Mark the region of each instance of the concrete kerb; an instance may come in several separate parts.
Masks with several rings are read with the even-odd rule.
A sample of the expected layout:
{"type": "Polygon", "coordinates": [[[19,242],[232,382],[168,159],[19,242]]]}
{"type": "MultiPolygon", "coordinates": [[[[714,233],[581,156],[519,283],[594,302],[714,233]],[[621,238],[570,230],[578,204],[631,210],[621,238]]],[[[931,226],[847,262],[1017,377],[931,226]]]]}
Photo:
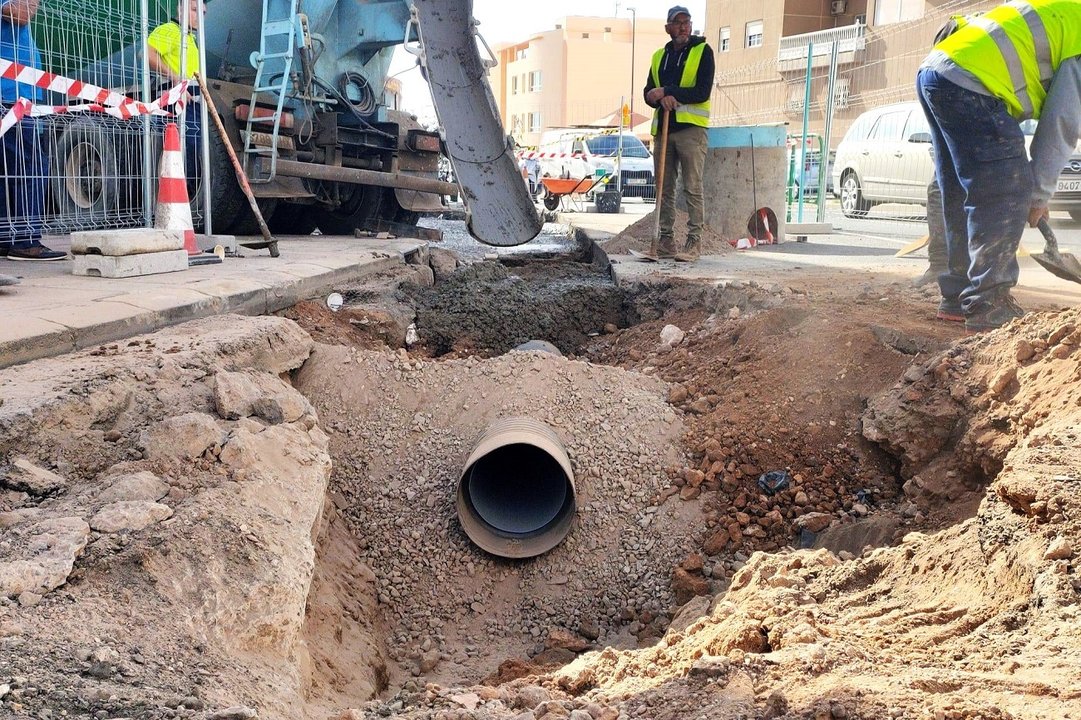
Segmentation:
{"type": "Polygon", "coordinates": [[[262,315],[283,310],[303,300],[313,299],[372,274],[404,264],[404,256],[425,243],[413,240],[379,244],[373,247],[351,248],[347,253],[328,243],[325,248],[308,242],[303,257],[294,262],[261,259],[256,266],[232,265],[233,273],[201,271],[194,280],[185,273],[119,280],[70,276],[70,263],[35,266],[23,279],[18,291],[4,291],[2,297],[9,320],[0,336],[0,367],[6,367],[117,341],[195,319],[225,314],[262,315]],[[74,297],[62,304],[45,302],[58,286],[74,297]]]}

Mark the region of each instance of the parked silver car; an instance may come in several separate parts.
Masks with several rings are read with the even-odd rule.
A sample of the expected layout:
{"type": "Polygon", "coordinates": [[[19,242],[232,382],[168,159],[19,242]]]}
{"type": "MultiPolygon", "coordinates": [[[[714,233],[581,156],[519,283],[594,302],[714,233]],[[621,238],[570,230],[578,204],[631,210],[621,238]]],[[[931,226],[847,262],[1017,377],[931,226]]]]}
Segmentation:
{"type": "Polygon", "coordinates": [[[838,146],[832,171],[834,187],[838,189],[842,210],[846,217],[864,217],[870,208],[879,203],[906,203],[926,205],[926,189],[934,173],[929,129],[921,107],[917,102],[906,102],[876,108],[861,114],[849,129],[838,146]]]}

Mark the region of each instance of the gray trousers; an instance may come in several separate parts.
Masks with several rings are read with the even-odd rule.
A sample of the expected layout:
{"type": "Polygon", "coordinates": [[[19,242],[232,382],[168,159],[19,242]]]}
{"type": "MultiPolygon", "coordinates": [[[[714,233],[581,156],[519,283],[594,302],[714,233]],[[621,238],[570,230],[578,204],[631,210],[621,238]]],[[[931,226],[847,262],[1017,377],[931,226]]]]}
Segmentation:
{"type": "MultiPolygon", "coordinates": [[[[681,129],[668,135],[667,141],[662,193],[659,199],[659,247],[662,252],[675,251],[673,234],[676,206],[676,186],[677,172],[682,176],[684,193],[688,212],[687,239],[685,249],[699,249],[704,225],[703,173],[707,150],[707,133],[705,128],[695,126],[681,129]]],[[[658,147],[654,153],[655,167],[655,176],[659,177],[660,156],[658,147]]]]}

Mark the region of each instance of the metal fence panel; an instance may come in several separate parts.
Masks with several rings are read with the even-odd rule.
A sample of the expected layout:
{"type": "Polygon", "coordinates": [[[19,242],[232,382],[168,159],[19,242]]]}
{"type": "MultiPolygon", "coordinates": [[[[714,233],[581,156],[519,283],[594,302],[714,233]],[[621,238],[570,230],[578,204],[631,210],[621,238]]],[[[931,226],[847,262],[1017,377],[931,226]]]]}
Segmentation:
{"type": "MultiPolygon", "coordinates": [[[[6,135],[3,171],[8,203],[7,218],[0,218],[0,226],[11,237],[39,222],[45,234],[63,234],[78,230],[140,226],[150,222],[157,183],[156,172],[167,117],[159,116],[122,119],[96,112],[64,112],[68,108],[86,104],[85,100],[69,98],[63,92],[47,91],[34,103],[58,108],[55,113],[38,119],[26,117],[6,135]]],[[[173,18],[178,6],[169,0],[43,0],[30,28],[40,52],[41,68],[64,78],[116,91],[132,99],[148,102],[159,96],[165,85],[155,76],[144,88],[142,81],[147,32],[173,18]]],[[[188,121],[184,154],[195,223],[199,224],[203,218],[196,145],[199,123],[188,121]]],[[[194,105],[189,105],[189,118],[195,119],[194,105]]]]}

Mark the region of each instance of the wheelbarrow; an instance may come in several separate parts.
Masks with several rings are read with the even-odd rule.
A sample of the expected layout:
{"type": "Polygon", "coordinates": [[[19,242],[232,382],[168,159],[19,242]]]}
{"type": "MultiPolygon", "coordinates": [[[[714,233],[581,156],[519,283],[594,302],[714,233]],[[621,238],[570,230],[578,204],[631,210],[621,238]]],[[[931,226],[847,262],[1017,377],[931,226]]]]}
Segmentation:
{"type": "Polygon", "coordinates": [[[592,191],[595,187],[607,178],[603,174],[595,178],[588,176],[580,179],[572,178],[541,178],[541,182],[544,188],[543,205],[550,211],[555,211],[561,204],[564,198],[571,198],[587,194],[592,191]]]}

